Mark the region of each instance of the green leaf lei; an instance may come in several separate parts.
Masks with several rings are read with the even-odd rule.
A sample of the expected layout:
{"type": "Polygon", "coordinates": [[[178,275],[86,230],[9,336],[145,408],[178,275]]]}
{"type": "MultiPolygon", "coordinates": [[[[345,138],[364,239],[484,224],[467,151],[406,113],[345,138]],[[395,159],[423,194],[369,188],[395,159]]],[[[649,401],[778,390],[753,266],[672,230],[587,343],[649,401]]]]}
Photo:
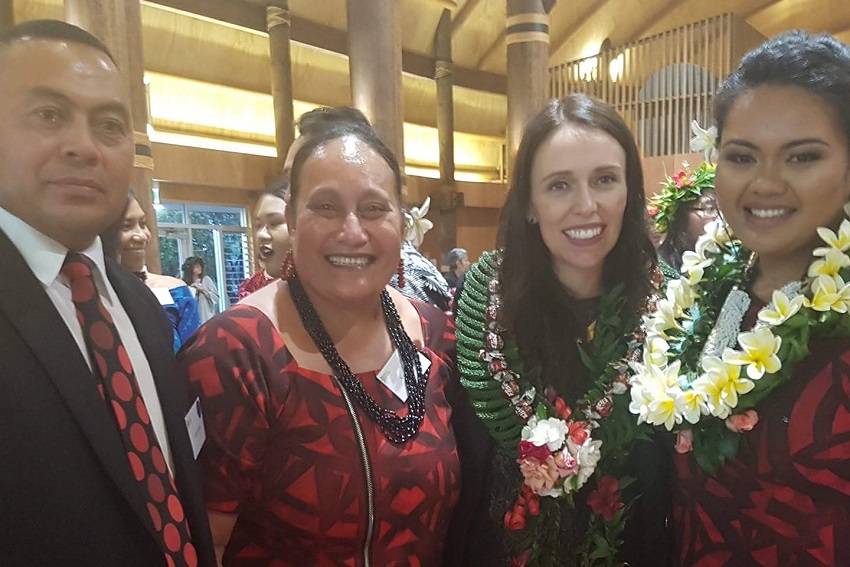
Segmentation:
{"type": "Polygon", "coordinates": [[[743,282],[752,255],[720,220],[709,223],[703,236],[697,241],[696,250],[683,254],[683,270],[688,276],[668,284],[666,299],[658,300],[655,310],[647,318],[647,334],[642,363],[633,364],[630,411],[638,417],[636,421],[679,432],[678,451],[686,452],[692,449],[697,465],[713,476],[725,462],[737,456],[741,432],[751,429],[759,418],[754,408],[777,388],[792,378],[795,366],[810,354],[808,343],[812,337],[837,338],[850,337],[850,255],[850,221],[844,219],[837,234],[821,226],[817,232],[828,246],[815,249],[806,281],[774,291],[771,303],[760,309],[755,329],[741,333],[740,325],[749,300],[735,308],[733,294],[746,295],[736,288],[743,282]],[[738,310],[741,314],[724,319],[724,313],[738,310]]]}
{"type": "Polygon", "coordinates": [[[587,498],[593,513],[576,560],[583,566],[618,565],[616,558],[629,505],[619,502],[619,491],[632,481],[620,474],[630,445],[637,438],[645,438],[649,428],[635,422],[628,410],[628,363],[639,359],[643,340],[639,313],[626,315],[626,299],[621,285],[602,296],[596,323],[588,330],[593,339],[579,347],[581,358],[595,380],[584,396],[576,402],[577,415],[559,397],[552,403],[537,390],[545,385],[535,385],[523,377],[522,361],[516,345],[499,325],[500,304],[498,275],[501,258],[499,252],[488,252],[467,271],[456,318],[458,361],[463,386],[467,389],[474,409],[507,456],[515,457],[526,480],[518,487],[515,508],[505,515],[505,527],[518,535],[514,561],[529,565],[559,565],[560,503],[573,507],[572,495],[591,477],[605,481],[587,498]],[[554,483],[540,483],[533,473],[542,469],[550,472],[570,470],[554,483]],[[608,510],[596,509],[591,502],[608,502],[608,510]],[[548,445],[538,437],[547,434],[548,445]],[[609,499],[602,498],[603,484],[609,499]]]}

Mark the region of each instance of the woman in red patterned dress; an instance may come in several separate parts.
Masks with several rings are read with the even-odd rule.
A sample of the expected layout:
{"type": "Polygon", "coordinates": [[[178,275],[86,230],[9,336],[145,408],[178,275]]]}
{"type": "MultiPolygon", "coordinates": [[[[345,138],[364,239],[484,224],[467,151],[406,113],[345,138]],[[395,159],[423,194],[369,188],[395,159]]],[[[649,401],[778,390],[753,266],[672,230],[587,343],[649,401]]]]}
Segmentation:
{"type": "MultiPolygon", "coordinates": [[[[759,255],[748,289],[752,302],[741,328],[753,327],[756,311],[770,301],[773,291],[804,277],[818,239],[817,227],[837,229],[850,193],[850,49],[829,36],[791,32],[770,41],[750,53],[724,83],[714,103],[721,151],[716,176],[716,195],[724,217],[744,246],[759,255]]],[[[743,437],[738,457],[724,465],[714,477],[700,471],[686,455],[677,456],[678,480],[675,499],[674,522],[680,564],[691,566],[850,566],[850,339],[817,339],[809,340],[810,355],[795,368],[791,379],[754,407],[759,420],[743,437]]]]}
{"type": "Polygon", "coordinates": [[[462,418],[467,405],[453,369],[454,331],[444,314],[433,307],[406,299],[386,284],[398,268],[403,227],[400,171],[397,160],[369,126],[343,123],[307,139],[294,160],[287,217],[292,247],[282,280],[259,291],[206,324],[182,352],[180,360],[202,399],[207,441],[200,455],[213,534],[224,566],[280,566],[337,565],[363,566],[442,565],[446,535],[461,491],[462,418]]]}

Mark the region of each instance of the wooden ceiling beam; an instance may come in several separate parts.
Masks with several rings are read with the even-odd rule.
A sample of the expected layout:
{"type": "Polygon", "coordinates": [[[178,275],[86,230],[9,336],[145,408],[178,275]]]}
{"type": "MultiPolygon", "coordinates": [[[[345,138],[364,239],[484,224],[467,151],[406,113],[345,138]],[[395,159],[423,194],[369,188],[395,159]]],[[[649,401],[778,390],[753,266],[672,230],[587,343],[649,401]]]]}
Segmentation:
{"type": "Polygon", "coordinates": [[[483,63],[487,61],[490,57],[496,53],[499,48],[505,46],[506,38],[506,29],[503,28],[501,32],[476,63],[476,68],[480,69],[483,63]]]}
{"type": "Polygon", "coordinates": [[[454,39],[461,28],[471,15],[481,0],[467,0],[467,2],[462,6],[460,10],[456,12],[452,21],[452,31],[451,29],[452,38],[454,39]]]}
{"type": "Polygon", "coordinates": [[[785,0],[768,0],[752,8],[746,12],[739,14],[743,19],[747,20],[757,15],[775,5],[780,3],[785,0]]]}
{"type": "MultiPolygon", "coordinates": [[[[239,0],[217,0],[213,2],[206,0],[151,0],[147,3],[186,12],[266,34],[266,11],[264,7],[239,0]]],[[[295,16],[291,16],[291,40],[342,55],[348,56],[347,32],[295,16]]],[[[506,77],[499,74],[455,66],[453,70],[453,83],[457,86],[498,94],[506,94],[506,77]]],[[[403,72],[430,79],[434,78],[434,60],[430,57],[406,50],[402,52],[403,72]]]]}
{"type": "Polygon", "coordinates": [[[655,26],[666,13],[670,12],[673,7],[681,2],[681,0],[668,0],[664,5],[643,20],[642,25],[628,37],[624,38],[621,44],[627,44],[640,39],[654,26],[655,26]]]}
{"type": "Polygon", "coordinates": [[[425,0],[426,4],[427,3],[435,4],[444,9],[449,9],[447,10],[453,11],[457,10],[457,4],[456,0],[425,0]]]}
{"type": "MultiPolygon", "coordinates": [[[[550,54],[556,53],[586,24],[611,0],[596,0],[593,5],[588,9],[562,33],[558,34],[558,37],[550,44],[550,54]]],[[[550,31],[551,34],[551,26],[550,31]]]]}

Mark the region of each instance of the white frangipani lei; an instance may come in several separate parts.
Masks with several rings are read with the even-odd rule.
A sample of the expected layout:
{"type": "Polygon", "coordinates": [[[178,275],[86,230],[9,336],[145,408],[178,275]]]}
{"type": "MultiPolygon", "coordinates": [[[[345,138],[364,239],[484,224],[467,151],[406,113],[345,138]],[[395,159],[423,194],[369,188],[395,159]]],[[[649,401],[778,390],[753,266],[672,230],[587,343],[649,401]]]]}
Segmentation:
{"type": "Polygon", "coordinates": [[[717,318],[715,327],[706,340],[706,348],[699,357],[699,368],[682,369],[678,352],[672,346],[682,344],[695,315],[701,313],[702,285],[705,269],[723,260],[723,255],[730,252],[733,242],[730,230],[721,220],[706,225],[705,234],[698,239],[695,251],[684,253],[682,270],[685,277],[669,284],[666,297],[657,303],[655,311],[646,317],[646,347],[641,363],[633,364],[630,411],[638,417],[638,423],[647,422],[670,430],[686,422],[694,424],[704,415],[726,420],[740,403],[740,398],[753,390],[756,382],[779,372],[783,365],[779,355],[783,340],[773,331],[805,308],[820,312],[850,313],[850,283],[843,280],[839,272],[850,265],[850,221],[844,219],[837,232],[821,227],[817,231],[826,246],[815,249],[808,273],[810,280],[809,296],[804,295],[798,281],[773,292],[771,302],[758,312],[756,326],[749,332],[738,332],[746,305],[724,306],[717,318]],[[719,327],[731,327],[731,340],[723,338],[724,329],[719,327]],[[735,314],[723,313],[730,309],[736,310],[735,314]],[[712,341],[717,343],[714,348],[707,348],[712,341]]]}

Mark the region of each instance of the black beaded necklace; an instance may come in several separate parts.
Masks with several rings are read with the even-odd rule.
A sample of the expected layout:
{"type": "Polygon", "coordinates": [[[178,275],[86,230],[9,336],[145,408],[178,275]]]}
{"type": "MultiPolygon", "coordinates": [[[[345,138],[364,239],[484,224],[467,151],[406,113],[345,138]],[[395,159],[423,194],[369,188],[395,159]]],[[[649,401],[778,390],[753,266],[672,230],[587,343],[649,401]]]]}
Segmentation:
{"type": "Polygon", "coordinates": [[[419,353],[404,330],[399,316],[389,295],[384,289],[381,293],[381,300],[384,317],[393,344],[400,354],[408,397],[408,414],[401,418],[392,410],[380,407],[365,390],[363,385],[340,356],[312,303],[297,276],[288,281],[290,293],[303,325],[342,386],[372,421],[376,423],[391,443],[401,444],[415,436],[421,426],[425,411],[425,393],[426,383],[419,359],[419,353]]]}

